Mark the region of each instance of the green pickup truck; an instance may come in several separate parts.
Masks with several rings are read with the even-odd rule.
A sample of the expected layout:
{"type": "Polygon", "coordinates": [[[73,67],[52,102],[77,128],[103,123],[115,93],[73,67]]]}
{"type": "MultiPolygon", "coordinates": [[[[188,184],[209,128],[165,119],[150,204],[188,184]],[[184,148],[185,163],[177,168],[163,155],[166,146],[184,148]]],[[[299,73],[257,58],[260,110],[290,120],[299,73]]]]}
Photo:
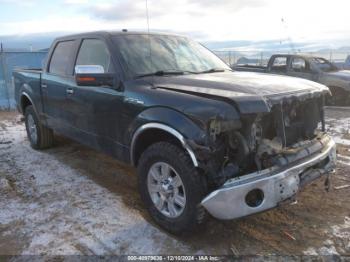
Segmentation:
{"type": "Polygon", "coordinates": [[[29,142],[34,149],[44,149],[52,146],[55,132],[110,155],[137,168],[140,195],[151,216],[160,226],[173,233],[178,234],[195,229],[204,222],[208,213],[219,219],[233,219],[268,210],[293,199],[300,189],[312,181],[327,176],[336,167],[336,144],[325,130],[324,101],[329,91],[326,86],[310,81],[291,77],[245,72],[234,72],[216,56],[201,45],[186,37],[157,33],[123,32],[97,32],[61,37],[54,41],[43,69],[17,70],[13,73],[15,86],[15,97],[18,109],[24,115],[29,142]]]}

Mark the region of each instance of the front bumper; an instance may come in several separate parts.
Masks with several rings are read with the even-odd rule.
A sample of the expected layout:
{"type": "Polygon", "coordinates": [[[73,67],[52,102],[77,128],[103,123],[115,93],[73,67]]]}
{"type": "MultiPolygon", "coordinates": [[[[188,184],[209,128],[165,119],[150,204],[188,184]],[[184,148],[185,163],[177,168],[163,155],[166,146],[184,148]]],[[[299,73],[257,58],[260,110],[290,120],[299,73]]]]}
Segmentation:
{"type": "Polygon", "coordinates": [[[323,175],[329,173],[334,170],[336,162],[336,147],[335,142],[325,134],[327,143],[321,143],[321,149],[288,165],[280,167],[274,167],[228,180],[222,187],[211,193],[203,199],[202,204],[210,214],[219,219],[232,219],[241,217],[264,211],[275,207],[280,203],[293,197],[302,187],[323,175]],[[259,199],[259,201],[250,201],[251,197],[259,199]]]}

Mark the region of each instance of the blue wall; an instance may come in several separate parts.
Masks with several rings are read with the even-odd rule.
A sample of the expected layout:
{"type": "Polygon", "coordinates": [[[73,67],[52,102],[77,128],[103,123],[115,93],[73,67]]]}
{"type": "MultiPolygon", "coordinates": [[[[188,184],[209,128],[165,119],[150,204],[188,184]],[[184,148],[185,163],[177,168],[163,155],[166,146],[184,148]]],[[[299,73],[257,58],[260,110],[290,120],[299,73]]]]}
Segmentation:
{"type": "Polygon", "coordinates": [[[0,55],[0,109],[15,109],[14,93],[14,89],[12,79],[12,73],[13,69],[20,68],[42,68],[46,58],[48,52],[2,52],[0,55]]]}

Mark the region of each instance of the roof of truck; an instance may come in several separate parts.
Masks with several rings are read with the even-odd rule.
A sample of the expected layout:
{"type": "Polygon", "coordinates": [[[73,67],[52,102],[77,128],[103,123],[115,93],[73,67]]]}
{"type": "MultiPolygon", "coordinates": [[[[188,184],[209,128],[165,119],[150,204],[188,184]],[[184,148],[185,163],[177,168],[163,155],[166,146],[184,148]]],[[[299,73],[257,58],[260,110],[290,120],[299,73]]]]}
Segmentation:
{"type": "Polygon", "coordinates": [[[138,31],[130,31],[123,29],[119,31],[98,31],[86,32],[75,34],[68,35],[60,37],[59,37],[55,40],[63,40],[68,39],[77,38],[94,35],[98,35],[108,37],[108,36],[123,35],[143,35],[147,34],[154,35],[163,35],[172,36],[187,37],[185,36],[173,33],[162,32],[158,32],[138,31]]]}
{"type": "Polygon", "coordinates": [[[306,54],[285,54],[281,53],[279,54],[273,54],[274,57],[278,56],[291,57],[301,57],[310,59],[315,58],[325,59],[323,58],[318,56],[314,56],[306,54]]]}

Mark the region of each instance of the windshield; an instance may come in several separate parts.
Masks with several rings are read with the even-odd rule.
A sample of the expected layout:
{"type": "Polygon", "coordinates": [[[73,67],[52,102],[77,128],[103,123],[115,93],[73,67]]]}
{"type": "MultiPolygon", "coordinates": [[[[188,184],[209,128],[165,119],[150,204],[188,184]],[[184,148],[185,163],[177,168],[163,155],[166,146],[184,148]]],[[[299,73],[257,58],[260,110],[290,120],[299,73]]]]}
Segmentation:
{"type": "Polygon", "coordinates": [[[312,58],[313,63],[320,69],[325,72],[336,71],[338,70],[338,68],[330,62],[327,60],[323,58],[318,58],[314,57],[316,58],[312,58]]]}
{"type": "Polygon", "coordinates": [[[224,62],[200,44],[183,37],[160,35],[121,35],[113,37],[113,41],[117,45],[123,65],[131,76],[138,76],[150,74],[160,71],[163,71],[199,73],[213,69],[218,69],[231,70],[224,62]]]}

